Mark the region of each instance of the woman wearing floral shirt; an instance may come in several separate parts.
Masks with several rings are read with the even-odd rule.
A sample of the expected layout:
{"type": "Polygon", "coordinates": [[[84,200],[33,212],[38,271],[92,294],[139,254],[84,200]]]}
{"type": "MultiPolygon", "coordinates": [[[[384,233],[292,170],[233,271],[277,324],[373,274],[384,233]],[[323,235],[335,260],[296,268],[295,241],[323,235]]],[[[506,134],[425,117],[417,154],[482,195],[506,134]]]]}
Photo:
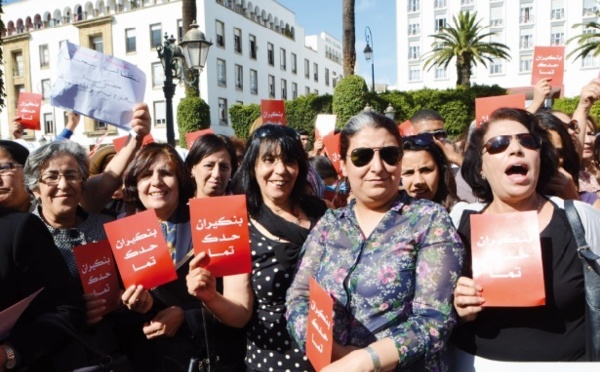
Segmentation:
{"type": "Polygon", "coordinates": [[[341,161],[344,176],[348,179],[354,198],[346,208],[329,211],[314,228],[304,246],[305,253],[294,281],[288,292],[287,307],[288,328],[301,347],[304,347],[308,309],[308,282],[312,275],[334,300],[334,328],[333,363],[322,371],[375,370],[446,370],[450,368],[444,349],[455,320],[452,310],[452,292],[462,266],[464,250],[459,238],[444,208],[430,201],[413,199],[404,193],[398,193],[401,169],[402,142],[394,122],[379,114],[362,113],[349,120],[341,135],[341,161]]]}

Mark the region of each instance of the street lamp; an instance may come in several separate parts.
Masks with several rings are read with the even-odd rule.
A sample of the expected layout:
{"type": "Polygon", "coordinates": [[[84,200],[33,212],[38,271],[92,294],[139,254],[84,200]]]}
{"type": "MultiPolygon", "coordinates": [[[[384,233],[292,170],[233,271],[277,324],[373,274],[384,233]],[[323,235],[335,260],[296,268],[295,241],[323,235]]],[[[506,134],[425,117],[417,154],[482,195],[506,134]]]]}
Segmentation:
{"type": "Polygon", "coordinates": [[[396,111],[395,110],[391,104],[390,102],[389,104],[385,111],[384,110],[384,115],[389,118],[393,120],[394,120],[396,111]]]}
{"type": "Polygon", "coordinates": [[[375,91],[374,78],[374,65],[373,50],[371,46],[372,44],[374,48],[374,46],[373,39],[370,27],[367,26],[365,30],[366,48],[365,46],[364,52],[365,58],[367,62],[371,61],[371,70],[372,80],[371,91],[373,92],[375,91]]]}
{"type": "Polygon", "coordinates": [[[157,50],[158,56],[161,61],[165,75],[163,90],[166,102],[166,119],[167,141],[171,146],[175,146],[175,138],[173,116],[173,108],[172,99],[174,95],[176,86],[173,82],[173,78],[179,78],[189,85],[191,85],[195,83],[206,63],[208,51],[212,43],[206,40],[205,34],[198,30],[198,25],[194,22],[183,37],[178,46],[173,35],[169,38],[167,33],[165,33],[164,40],[164,45],[157,46],[157,50]],[[193,72],[194,77],[191,81],[186,78],[186,65],[187,69],[198,70],[193,72]]]}

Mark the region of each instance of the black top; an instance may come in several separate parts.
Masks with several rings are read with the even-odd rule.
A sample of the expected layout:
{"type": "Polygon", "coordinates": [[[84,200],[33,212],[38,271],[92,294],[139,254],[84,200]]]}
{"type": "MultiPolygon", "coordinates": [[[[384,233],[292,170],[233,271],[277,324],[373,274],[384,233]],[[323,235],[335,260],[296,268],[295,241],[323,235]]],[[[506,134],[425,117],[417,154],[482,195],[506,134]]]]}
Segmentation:
{"type": "MultiPolygon", "coordinates": [[[[484,308],[475,321],[458,326],[453,333],[453,342],[462,350],[488,359],[507,361],[558,361],[583,360],[585,349],[585,308],[583,270],[581,262],[577,255],[577,247],[564,211],[555,206],[551,220],[540,235],[546,300],[546,305],[526,308],[508,307],[484,308]]],[[[471,253],[470,216],[473,212],[464,212],[458,231],[465,244],[469,258],[471,253]]],[[[464,276],[472,277],[470,258],[464,276]]]]}

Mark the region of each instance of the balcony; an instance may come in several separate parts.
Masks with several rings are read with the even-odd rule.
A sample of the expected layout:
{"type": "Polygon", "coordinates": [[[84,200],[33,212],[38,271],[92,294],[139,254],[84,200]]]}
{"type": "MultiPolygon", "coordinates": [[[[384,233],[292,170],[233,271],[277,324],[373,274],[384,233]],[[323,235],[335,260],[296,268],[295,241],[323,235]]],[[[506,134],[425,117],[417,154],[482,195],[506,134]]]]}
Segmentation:
{"type": "Polygon", "coordinates": [[[490,20],[490,27],[502,27],[503,25],[503,19],[492,19],[494,20],[490,20]]]}
{"type": "Polygon", "coordinates": [[[448,7],[447,6],[447,0],[434,0],[434,9],[439,9],[448,7]]]}
{"type": "Polygon", "coordinates": [[[583,10],[582,15],[585,17],[597,17],[598,15],[598,7],[592,7],[588,8],[583,8],[583,10]]]}
{"type": "Polygon", "coordinates": [[[565,18],[565,13],[564,8],[559,8],[561,9],[552,9],[551,12],[551,20],[561,20],[565,18]]]}
{"type": "Polygon", "coordinates": [[[535,17],[531,15],[526,15],[524,16],[520,16],[519,20],[520,22],[520,24],[530,24],[535,22],[535,17]]]}

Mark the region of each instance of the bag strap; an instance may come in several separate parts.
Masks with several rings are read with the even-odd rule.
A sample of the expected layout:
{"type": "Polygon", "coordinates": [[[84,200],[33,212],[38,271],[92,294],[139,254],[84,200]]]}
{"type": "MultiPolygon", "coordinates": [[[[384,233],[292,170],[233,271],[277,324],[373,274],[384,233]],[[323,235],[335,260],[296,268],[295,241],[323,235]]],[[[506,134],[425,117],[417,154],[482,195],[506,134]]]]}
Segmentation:
{"type": "Polygon", "coordinates": [[[565,211],[574,237],[576,241],[578,254],[581,259],[586,261],[596,272],[600,272],[600,256],[596,255],[590,248],[585,238],[585,232],[579,214],[575,208],[573,200],[565,200],[565,211]]]}

